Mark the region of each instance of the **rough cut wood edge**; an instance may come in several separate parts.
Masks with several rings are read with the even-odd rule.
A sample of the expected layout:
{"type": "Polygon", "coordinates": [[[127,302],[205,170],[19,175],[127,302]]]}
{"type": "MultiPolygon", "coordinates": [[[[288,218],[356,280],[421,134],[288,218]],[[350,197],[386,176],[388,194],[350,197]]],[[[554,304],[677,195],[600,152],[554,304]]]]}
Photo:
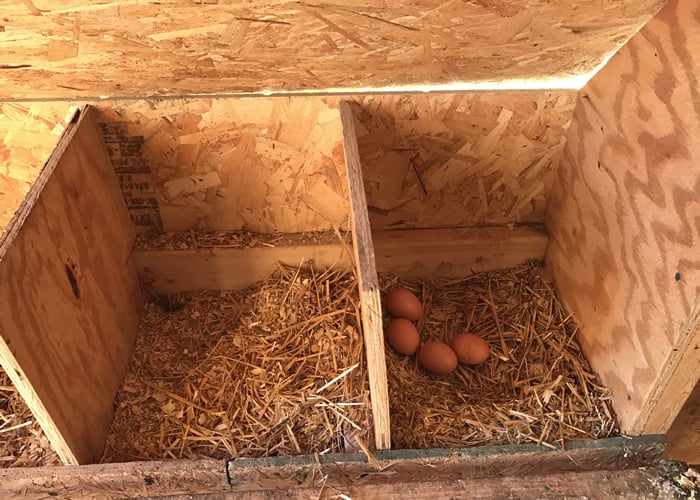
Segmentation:
{"type": "Polygon", "coordinates": [[[692,0],[671,0],[636,36],[631,39],[581,91],[548,204],[547,222],[550,238],[546,259],[555,276],[560,295],[580,326],[580,343],[590,362],[612,394],[621,429],[626,433],[665,432],[697,379],[696,353],[688,352],[700,286],[700,230],[696,223],[700,214],[700,141],[700,108],[698,104],[700,57],[698,53],[700,4],[692,0]]]}
{"type": "Polygon", "coordinates": [[[616,471],[569,472],[550,474],[543,473],[529,478],[524,482],[522,477],[511,476],[475,479],[467,477],[448,481],[437,481],[421,480],[409,483],[396,481],[389,478],[348,481],[343,488],[297,487],[280,490],[269,490],[249,492],[238,492],[160,497],[159,500],[261,500],[297,498],[302,499],[326,499],[349,498],[356,500],[394,499],[403,500],[407,498],[423,500],[472,498],[477,499],[530,498],[611,498],[637,500],[641,498],[667,498],[673,490],[662,469],[650,468],[616,471]]]}
{"type": "Polygon", "coordinates": [[[358,285],[360,289],[361,313],[366,352],[374,428],[375,445],[377,449],[390,449],[390,420],[388,386],[387,380],[381,303],[372,237],[368,214],[353,114],[349,103],[342,101],[339,106],[343,133],[343,142],[352,212],[351,221],[358,285]]]}
{"type": "Polygon", "coordinates": [[[440,229],[385,231],[373,231],[377,270],[409,278],[427,279],[463,277],[473,273],[512,267],[528,260],[543,260],[548,239],[547,235],[543,228],[522,226],[513,228],[499,227],[492,227],[457,229],[440,229]]]}
{"type": "MultiPolygon", "coordinates": [[[[621,474],[620,470],[651,464],[664,451],[664,436],[646,436],[638,438],[619,438],[569,443],[564,451],[529,445],[482,447],[453,450],[387,450],[374,453],[382,466],[389,466],[381,473],[368,463],[365,454],[342,454],[233,460],[227,463],[219,460],[183,460],[91,465],[75,467],[53,467],[0,470],[0,497],[10,499],[44,499],[50,496],[77,498],[114,498],[234,492],[238,495],[281,489],[305,498],[304,494],[313,491],[313,498],[319,497],[323,475],[327,477],[323,491],[335,492],[331,487],[346,488],[364,484],[379,487],[390,485],[405,493],[400,487],[419,488],[426,482],[445,481],[455,484],[474,479],[478,484],[496,477],[531,476],[527,481],[536,481],[537,474],[550,473],[579,474],[584,471],[615,470],[615,475],[621,474]]],[[[575,486],[577,475],[569,476],[569,481],[575,486]]]]}
{"type": "Polygon", "coordinates": [[[456,91],[512,80],[511,85],[530,86],[540,85],[580,87],[578,78],[591,72],[645,23],[663,1],[612,2],[608,0],[497,0],[436,4],[412,0],[397,2],[302,2],[282,0],[271,2],[228,2],[212,0],[161,4],[123,0],[107,2],[71,0],[33,3],[4,1],[0,26],[0,72],[0,99],[85,98],[255,92],[278,93],[293,91],[329,92],[342,90],[405,89],[422,90],[426,85],[456,91]]]}
{"type": "Polygon", "coordinates": [[[161,294],[170,294],[183,291],[210,290],[232,290],[244,288],[267,278],[277,269],[278,261],[292,266],[307,265],[311,260],[315,268],[351,268],[352,261],[345,245],[339,244],[314,244],[268,247],[238,248],[218,248],[194,250],[152,250],[136,249],[133,253],[133,258],[142,282],[148,286],[150,292],[161,294]]]}
{"type": "Polygon", "coordinates": [[[62,460],[66,463],[88,463],[99,459],[112,412],[113,399],[124,372],[136,332],[140,299],[138,280],[129,256],[134,234],[118,189],[118,185],[98,133],[93,109],[85,106],[72,122],[0,240],[0,361],[62,460]]]}

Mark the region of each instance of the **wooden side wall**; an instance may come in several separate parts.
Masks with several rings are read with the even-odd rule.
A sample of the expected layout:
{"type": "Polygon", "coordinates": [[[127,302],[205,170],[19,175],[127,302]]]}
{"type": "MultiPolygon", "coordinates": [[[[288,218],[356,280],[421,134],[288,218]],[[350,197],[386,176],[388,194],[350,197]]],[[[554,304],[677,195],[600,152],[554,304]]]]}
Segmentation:
{"type": "Polygon", "coordinates": [[[0,1],[0,100],[13,99],[62,98],[89,99],[118,97],[173,96],[251,92],[320,91],[339,88],[363,90],[386,87],[495,83],[507,80],[545,80],[558,84],[578,85],[569,79],[588,73],[633,35],[660,6],[664,0],[613,1],[607,0],[493,0],[430,2],[418,0],[383,1],[353,0],[327,0],[323,2],[201,0],[185,2],[151,2],[127,0],[0,1]]]}
{"type": "Polygon", "coordinates": [[[554,272],[559,291],[581,327],[580,341],[592,364],[612,392],[623,431],[634,433],[666,432],[700,376],[700,327],[700,94],[700,5],[694,0],[673,0],[607,64],[581,91],[556,179],[549,199],[547,221],[551,239],[546,259],[554,272]]]}
{"type": "Polygon", "coordinates": [[[135,267],[130,257],[134,235],[113,170],[100,139],[93,109],[85,108],[77,123],[70,123],[57,148],[0,238],[0,361],[62,460],[68,464],[96,462],[101,456],[108,427],[112,418],[114,397],[123,378],[136,334],[141,301],[135,267]]]}

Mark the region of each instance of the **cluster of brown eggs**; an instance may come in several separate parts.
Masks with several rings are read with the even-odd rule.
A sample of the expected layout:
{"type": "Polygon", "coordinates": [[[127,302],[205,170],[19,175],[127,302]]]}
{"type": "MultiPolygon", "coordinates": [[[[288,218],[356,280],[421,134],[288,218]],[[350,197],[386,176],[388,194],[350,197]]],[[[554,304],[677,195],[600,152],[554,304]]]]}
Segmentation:
{"type": "Polygon", "coordinates": [[[418,362],[427,371],[434,374],[443,375],[449,374],[457,368],[458,363],[470,365],[477,365],[488,359],[490,352],[489,344],[479,336],[469,333],[458,333],[451,338],[449,345],[445,343],[436,341],[427,341],[421,345],[419,332],[414,323],[419,320],[423,313],[423,307],[418,297],[409,290],[404,288],[400,288],[391,292],[386,298],[385,305],[394,318],[387,327],[387,341],[396,352],[409,357],[418,351],[418,362]]]}

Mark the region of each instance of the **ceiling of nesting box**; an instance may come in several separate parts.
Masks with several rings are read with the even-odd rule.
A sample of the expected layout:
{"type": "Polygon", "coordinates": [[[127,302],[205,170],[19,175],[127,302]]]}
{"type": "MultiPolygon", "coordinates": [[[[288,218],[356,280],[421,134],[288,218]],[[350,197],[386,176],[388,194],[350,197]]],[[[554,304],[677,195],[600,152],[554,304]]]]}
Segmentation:
{"type": "Polygon", "coordinates": [[[118,0],[106,3],[102,0],[26,0],[22,2],[4,2],[0,28],[0,100],[48,98],[91,98],[124,96],[214,94],[265,91],[275,92],[422,88],[427,86],[461,90],[498,83],[515,88],[580,88],[582,81],[638,30],[663,5],[663,0],[616,1],[604,0],[450,0],[438,3],[421,0],[380,1],[356,0],[318,3],[286,0],[241,2],[210,0],[177,3],[118,0]]]}

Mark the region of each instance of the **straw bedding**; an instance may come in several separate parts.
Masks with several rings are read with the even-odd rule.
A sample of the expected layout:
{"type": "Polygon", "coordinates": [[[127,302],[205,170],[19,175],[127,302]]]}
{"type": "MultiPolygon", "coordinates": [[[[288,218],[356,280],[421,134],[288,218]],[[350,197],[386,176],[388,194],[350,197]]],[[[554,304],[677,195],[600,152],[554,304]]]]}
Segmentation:
{"type": "Polygon", "coordinates": [[[491,345],[491,356],[486,362],[475,367],[461,366],[447,378],[429,375],[417,367],[415,357],[400,356],[387,345],[387,361],[392,423],[392,442],[394,448],[436,448],[511,443],[537,443],[552,447],[565,440],[606,438],[617,434],[618,430],[609,392],[601,385],[584,356],[575,338],[577,327],[558,299],[551,285],[542,278],[539,264],[527,263],[511,269],[479,274],[460,280],[406,281],[390,276],[379,277],[384,294],[400,285],[412,289],[424,304],[424,315],[418,325],[422,341],[437,340],[448,342],[452,335],[462,332],[470,332],[480,335],[491,345]]]}
{"type": "Polygon", "coordinates": [[[369,426],[369,398],[359,320],[360,315],[356,280],[350,272],[332,270],[323,272],[280,265],[277,273],[262,283],[240,291],[208,291],[180,294],[147,303],[138,339],[125,381],[116,398],[114,420],[109,434],[103,462],[153,459],[255,457],[309,453],[340,452],[353,447],[358,438],[364,443],[369,426]]]}
{"type": "Polygon", "coordinates": [[[35,467],[55,465],[61,465],[60,461],[29,409],[10,380],[6,372],[0,368],[0,467],[35,467]]]}

